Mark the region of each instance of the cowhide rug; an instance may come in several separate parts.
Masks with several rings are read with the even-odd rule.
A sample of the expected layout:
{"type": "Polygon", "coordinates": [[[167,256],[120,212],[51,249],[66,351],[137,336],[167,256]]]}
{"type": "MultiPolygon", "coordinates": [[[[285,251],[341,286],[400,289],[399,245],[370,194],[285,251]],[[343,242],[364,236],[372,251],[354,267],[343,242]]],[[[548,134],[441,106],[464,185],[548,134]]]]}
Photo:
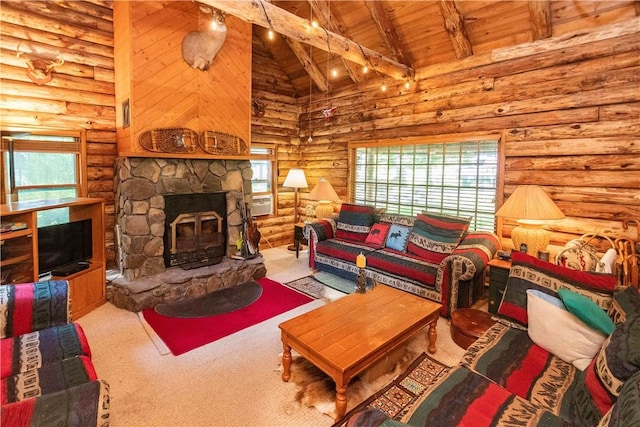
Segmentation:
{"type": "MultiPolygon", "coordinates": [[[[405,371],[410,364],[427,348],[426,333],[421,335],[389,354],[351,381],[347,390],[347,412],[355,407],[368,397],[382,388],[395,377],[405,371]]],[[[314,407],[322,413],[336,419],[335,394],[335,383],[329,376],[302,357],[296,355],[292,360],[290,381],[295,383],[297,387],[295,398],[296,403],[314,407]]],[[[283,369],[280,365],[279,372],[283,369]]]]}

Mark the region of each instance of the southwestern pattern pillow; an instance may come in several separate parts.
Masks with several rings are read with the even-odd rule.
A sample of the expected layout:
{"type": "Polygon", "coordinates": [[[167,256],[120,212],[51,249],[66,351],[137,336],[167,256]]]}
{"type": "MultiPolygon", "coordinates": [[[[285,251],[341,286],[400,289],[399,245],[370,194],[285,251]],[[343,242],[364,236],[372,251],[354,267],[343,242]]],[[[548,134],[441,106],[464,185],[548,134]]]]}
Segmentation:
{"type": "Polygon", "coordinates": [[[515,327],[525,328],[528,324],[527,309],[527,289],[534,289],[556,297],[558,289],[563,288],[568,289],[589,298],[604,310],[608,310],[611,305],[613,291],[616,285],[616,276],[575,270],[553,264],[523,253],[513,251],[512,256],[512,265],[502,301],[497,312],[499,319],[515,327]]]}
{"type": "Polygon", "coordinates": [[[371,227],[376,221],[373,207],[343,203],[337,221],[336,238],[354,242],[364,242],[369,234],[371,227]]]}
{"type": "Polygon", "coordinates": [[[471,218],[460,218],[451,216],[428,213],[424,213],[418,215],[413,227],[407,247],[408,252],[419,256],[431,262],[439,263],[456,249],[465,234],[468,230],[471,218]]]}
{"type": "Polygon", "coordinates": [[[610,409],[619,395],[624,384],[632,375],[640,370],[640,317],[632,317],[622,324],[618,325],[613,333],[604,343],[601,350],[581,376],[573,397],[572,418],[582,425],[595,425],[610,409]]]}

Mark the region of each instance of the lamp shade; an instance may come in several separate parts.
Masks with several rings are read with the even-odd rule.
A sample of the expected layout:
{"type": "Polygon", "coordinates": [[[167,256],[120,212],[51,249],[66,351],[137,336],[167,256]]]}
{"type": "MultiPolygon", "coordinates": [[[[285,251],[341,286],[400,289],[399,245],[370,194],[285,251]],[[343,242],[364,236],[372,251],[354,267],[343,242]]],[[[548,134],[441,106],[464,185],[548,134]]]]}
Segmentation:
{"type": "Polygon", "coordinates": [[[290,169],[287,175],[283,184],[284,187],[299,188],[307,188],[308,186],[304,172],[302,169],[290,169]]]}
{"type": "Polygon", "coordinates": [[[517,187],[513,193],[500,208],[496,213],[496,216],[509,218],[513,218],[519,220],[553,220],[566,218],[565,216],[543,189],[539,186],[535,185],[525,185],[517,187]]]}
{"type": "Polygon", "coordinates": [[[320,178],[318,184],[313,188],[309,194],[309,199],[313,200],[322,201],[336,201],[340,200],[339,196],[335,191],[330,183],[324,178],[320,178]]]}
{"type": "Polygon", "coordinates": [[[518,219],[518,225],[511,230],[511,238],[516,250],[525,250],[529,255],[538,256],[540,251],[545,251],[550,239],[550,233],[542,228],[544,220],[555,220],[564,218],[565,216],[541,187],[533,185],[518,186],[514,192],[497,212],[496,216],[518,219]]]}

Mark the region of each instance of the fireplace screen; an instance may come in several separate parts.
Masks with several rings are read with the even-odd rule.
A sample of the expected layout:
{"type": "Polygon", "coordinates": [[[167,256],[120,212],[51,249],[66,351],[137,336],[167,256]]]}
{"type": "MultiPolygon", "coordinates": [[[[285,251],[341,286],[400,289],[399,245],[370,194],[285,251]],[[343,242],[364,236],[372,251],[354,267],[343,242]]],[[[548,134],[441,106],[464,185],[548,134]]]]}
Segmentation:
{"type": "Polygon", "coordinates": [[[225,252],[222,217],[214,211],[189,213],[178,215],[175,220],[170,223],[170,247],[169,266],[180,266],[184,268],[193,268],[220,262],[225,252]]]}

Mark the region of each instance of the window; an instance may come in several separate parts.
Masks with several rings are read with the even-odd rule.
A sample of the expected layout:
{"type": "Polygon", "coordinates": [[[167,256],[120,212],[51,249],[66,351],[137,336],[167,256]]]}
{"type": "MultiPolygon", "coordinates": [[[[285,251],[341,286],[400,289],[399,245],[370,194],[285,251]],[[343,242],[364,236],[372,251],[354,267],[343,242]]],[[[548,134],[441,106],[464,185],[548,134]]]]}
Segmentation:
{"type": "Polygon", "coordinates": [[[251,215],[256,216],[269,215],[273,214],[275,204],[274,187],[275,189],[273,172],[276,159],[276,149],[271,146],[252,144],[250,159],[251,167],[253,172],[252,185],[252,206],[251,215]]]}
{"type": "Polygon", "coordinates": [[[386,212],[413,215],[426,211],[459,216],[473,217],[470,228],[476,230],[494,230],[494,220],[498,165],[498,141],[494,140],[484,141],[471,141],[388,146],[358,147],[354,149],[354,169],[352,193],[355,203],[368,204],[380,208],[385,208],[386,212]]]}
{"type": "MultiPolygon", "coordinates": [[[[26,201],[68,198],[86,195],[86,187],[83,183],[82,165],[84,161],[83,150],[83,134],[76,132],[57,133],[39,132],[8,132],[2,131],[2,158],[4,174],[3,179],[3,198],[8,201],[26,201]]],[[[57,210],[39,212],[39,225],[46,225],[54,223],[67,222],[68,213],[57,210]]]]}

